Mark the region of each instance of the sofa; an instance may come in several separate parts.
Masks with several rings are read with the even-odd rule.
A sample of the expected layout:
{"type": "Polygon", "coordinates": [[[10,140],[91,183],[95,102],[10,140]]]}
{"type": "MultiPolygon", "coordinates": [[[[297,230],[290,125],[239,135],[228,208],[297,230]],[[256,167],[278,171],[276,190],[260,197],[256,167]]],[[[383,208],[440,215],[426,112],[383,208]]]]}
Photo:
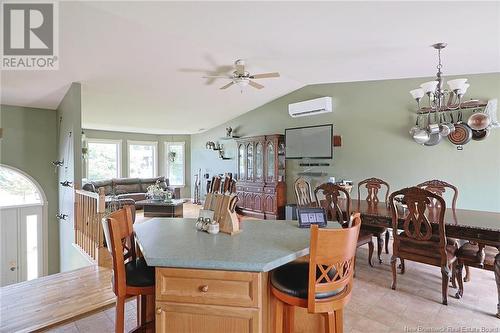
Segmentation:
{"type": "Polygon", "coordinates": [[[180,198],[180,188],[169,187],[169,180],[163,176],[150,178],[118,178],[106,180],[94,181],[90,181],[83,185],[82,189],[88,191],[98,193],[100,188],[104,188],[105,197],[113,197],[118,200],[122,204],[130,204],[133,200],[136,209],[143,209],[142,205],[135,204],[138,201],[145,200],[148,187],[157,183],[158,181],[161,188],[172,193],[174,198],[180,198]]]}

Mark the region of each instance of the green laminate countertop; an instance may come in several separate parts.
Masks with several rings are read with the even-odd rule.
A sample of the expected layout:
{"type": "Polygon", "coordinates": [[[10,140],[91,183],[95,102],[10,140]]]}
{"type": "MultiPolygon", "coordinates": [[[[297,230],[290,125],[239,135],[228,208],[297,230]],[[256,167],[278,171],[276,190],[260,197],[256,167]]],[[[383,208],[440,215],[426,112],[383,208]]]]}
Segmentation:
{"type": "Polygon", "coordinates": [[[309,229],[299,229],[296,221],[248,220],[242,222],[242,231],[238,234],[232,236],[222,233],[212,235],[195,229],[195,219],[181,218],[154,218],[143,223],[134,225],[137,240],[148,266],[182,268],[224,270],[239,271],[266,272],[292,261],[309,253],[309,242],[310,234],[309,229]]]}

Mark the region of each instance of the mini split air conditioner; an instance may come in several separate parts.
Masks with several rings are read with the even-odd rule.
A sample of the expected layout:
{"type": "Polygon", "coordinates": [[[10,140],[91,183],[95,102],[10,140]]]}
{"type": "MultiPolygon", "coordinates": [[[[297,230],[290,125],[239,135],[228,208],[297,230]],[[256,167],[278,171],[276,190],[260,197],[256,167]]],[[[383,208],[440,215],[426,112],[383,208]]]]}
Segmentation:
{"type": "Polygon", "coordinates": [[[290,117],[298,117],[315,115],[323,113],[328,113],[332,112],[332,97],[322,97],[320,98],[314,99],[296,103],[289,104],[288,109],[290,117]]]}

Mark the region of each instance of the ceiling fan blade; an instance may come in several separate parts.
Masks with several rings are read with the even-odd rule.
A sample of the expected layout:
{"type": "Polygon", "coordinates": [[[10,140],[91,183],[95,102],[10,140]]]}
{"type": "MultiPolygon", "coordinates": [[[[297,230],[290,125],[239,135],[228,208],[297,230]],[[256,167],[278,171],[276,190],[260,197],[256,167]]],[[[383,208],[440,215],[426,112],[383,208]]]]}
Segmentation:
{"type": "Polygon", "coordinates": [[[249,85],[255,88],[260,89],[264,88],[264,86],[254,81],[249,80],[249,85]]]}
{"type": "Polygon", "coordinates": [[[221,90],[226,89],[234,84],[235,83],[231,81],[231,82],[225,85],[220,88],[221,90]]]}
{"type": "Polygon", "coordinates": [[[252,75],[250,77],[251,79],[255,79],[270,78],[280,77],[280,74],[278,72],[275,72],[271,73],[267,73],[252,75]]]}
{"type": "Polygon", "coordinates": [[[202,78],[221,78],[232,79],[232,77],[228,76],[217,76],[213,75],[215,76],[207,75],[209,76],[202,76],[202,78]]]}

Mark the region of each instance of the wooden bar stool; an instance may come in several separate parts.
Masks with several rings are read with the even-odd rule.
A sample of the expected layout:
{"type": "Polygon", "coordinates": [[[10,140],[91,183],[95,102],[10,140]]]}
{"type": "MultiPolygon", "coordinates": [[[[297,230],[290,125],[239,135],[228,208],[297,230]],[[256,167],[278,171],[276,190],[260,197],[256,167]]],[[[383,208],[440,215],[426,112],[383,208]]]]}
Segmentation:
{"type": "Polygon", "coordinates": [[[288,333],[293,332],[294,320],[294,306],[307,308],[309,313],[324,313],[326,333],[343,333],[343,308],[350,299],[353,285],[353,275],[357,241],[361,224],[360,213],[352,215],[350,227],[339,229],[319,229],[315,224],[311,227],[310,250],[310,262],[295,262],[279,267],[271,273],[271,291],[275,298],[275,312],[274,333],[282,332],[283,326],[284,307],[286,307],[286,327],[288,333]]]}
{"type": "Polygon", "coordinates": [[[113,275],[112,282],[113,290],[116,296],[116,308],[115,333],[122,333],[124,330],[124,322],[125,300],[130,297],[137,296],[137,320],[139,325],[145,324],[146,318],[145,307],[141,306],[146,295],[150,295],[154,297],[155,289],[155,274],[154,267],[148,267],[143,257],[138,258],[135,249],[135,241],[131,208],[127,206],[110,214],[107,219],[102,221],[107,247],[112,257],[113,267],[113,275]]]}

